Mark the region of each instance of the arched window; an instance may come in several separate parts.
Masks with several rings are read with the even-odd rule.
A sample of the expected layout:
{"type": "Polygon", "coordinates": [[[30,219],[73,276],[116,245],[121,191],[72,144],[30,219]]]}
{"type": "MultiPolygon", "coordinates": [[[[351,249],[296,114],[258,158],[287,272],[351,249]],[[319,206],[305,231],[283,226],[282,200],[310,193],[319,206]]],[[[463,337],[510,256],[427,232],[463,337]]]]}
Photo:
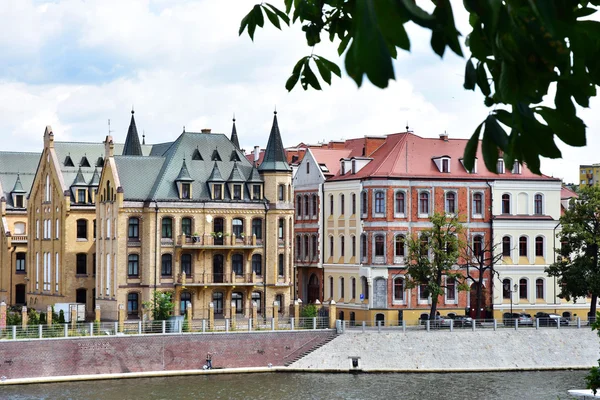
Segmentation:
{"type": "Polygon", "coordinates": [[[361,235],[360,253],[361,261],[366,261],[367,257],[367,236],[364,234],[361,235]]]}
{"type": "Polygon", "coordinates": [[[404,301],[405,284],[404,279],[405,278],[398,277],[394,279],[394,300],[399,301],[404,301]]]}
{"type": "Polygon", "coordinates": [[[503,194],[501,198],[501,202],[502,214],[510,214],[510,201],[511,203],[510,195],[508,194],[503,194]]]}
{"type": "Polygon", "coordinates": [[[340,277],[340,298],[344,299],[343,298],[345,297],[345,281],[344,277],[340,277]]]}
{"type": "Polygon", "coordinates": [[[330,215],[334,215],[334,200],[333,195],[331,195],[329,196],[330,210],[330,215]]]}
{"type": "Polygon", "coordinates": [[[340,238],[340,256],[343,257],[345,256],[345,239],[344,235],[341,235],[340,238]]]}
{"type": "Polygon", "coordinates": [[[368,284],[367,278],[363,276],[361,279],[362,292],[364,299],[369,299],[369,295],[368,284]]]}
{"type": "Polygon", "coordinates": [[[214,308],[214,314],[222,315],[223,313],[223,293],[221,292],[213,292],[212,300],[214,308]]]}
{"type": "Polygon", "coordinates": [[[139,255],[137,254],[129,254],[128,259],[128,276],[131,277],[135,277],[139,276],[139,255]]]}
{"type": "Polygon", "coordinates": [[[128,238],[131,239],[139,239],[139,219],[136,217],[131,217],[130,219],[129,217],[128,228],[128,238]]]}
{"type": "Polygon", "coordinates": [[[232,221],[232,232],[237,238],[241,237],[241,236],[244,231],[243,220],[239,218],[234,218],[232,221]]]}
{"type": "Polygon", "coordinates": [[[257,276],[261,276],[262,274],[262,258],[261,254],[254,254],[252,257],[252,270],[257,276]]]}
{"type": "Polygon", "coordinates": [[[312,235],[311,238],[311,260],[316,260],[318,256],[318,250],[317,237],[316,235],[312,235]]]}
{"type": "Polygon", "coordinates": [[[379,257],[383,257],[385,253],[385,239],[383,235],[379,234],[375,236],[375,256],[379,257]]]}
{"type": "Polygon", "coordinates": [[[170,254],[163,254],[161,257],[161,276],[163,276],[167,277],[172,276],[172,255],[170,254]]]}
{"type": "Polygon", "coordinates": [[[187,292],[182,292],[180,295],[180,314],[185,316],[188,306],[191,305],[192,299],[191,293],[187,292]]]}
{"type": "Polygon", "coordinates": [[[350,237],[351,245],[351,249],[352,253],[351,255],[352,257],[356,257],[356,239],[354,235],[351,235],[350,237]]]}
{"type": "Polygon", "coordinates": [[[182,234],[188,237],[192,236],[192,219],[188,217],[184,217],[181,221],[182,234]]]}
{"type": "Polygon", "coordinates": [[[528,255],[527,246],[528,248],[528,241],[526,236],[521,236],[519,239],[519,255],[525,257],[528,255]]]}
{"type": "Polygon", "coordinates": [[[368,210],[368,196],[366,191],[363,191],[361,194],[361,213],[363,214],[367,214],[368,210]]]}
{"type": "Polygon", "coordinates": [[[318,207],[317,196],[316,195],[312,195],[312,215],[315,216],[316,216],[318,211],[318,207]]]}
{"type": "Polygon", "coordinates": [[[310,236],[306,235],[304,237],[304,250],[303,259],[308,259],[310,255],[309,250],[309,237],[310,236]]]}
{"type": "Polygon", "coordinates": [[[345,196],[344,194],[340,194],[340,215],[344,215],[345,213],[345,196]]]}
{"type": "Polygon", "coordinates": [[[128,293],[127,300],[127,311],[129,316],[138,316],[139,314],[139,294],[135,292],[131,292],[133,293],[128,293]]]}
{"type": "Polygon", "coordinates": [[[429,193],[427,192],[421,192],[419,196],[419,214],[429,214],[429,193]]]}
{"type": "Polygon", "coordinates": [[[482,215],[483,213],[483,195],[480,193],[474,193],[473,198],[473,214],[476,215],[482,215]]]}
{"type": "Polygon", "coordinates": [[[502,293],[503,299],[510,299],[511,297],[511,283],[510,279],[504,279],[502,282],[502,289],[503,289],[502,293]]]}
{"type": "Polygon", "coordinates": [[[243,309],[243,296],[241,292],[233,292],[232,295],[232,305],[234,305],[236,310],[236,314],[242,314],[244,310],[243,309]]]}
{"type": "Polygon", "coordinates": [[[278,256],[278,275],[279,277],[283,277],[285,273],[284,256],[284,254],[283,253],[279,253],[278,256]]]}
{"type": "Polygon", "coordinates": [[[375,213],[381,214],[385,213],[385,195],[383,191],[376,191],[375,194],[375,213]]]}
{"type": "Polygon", "coordinates": [[[296,238],[296,246],[295,248],[296,260],[301,260],[302,258],[302,240],[301,235],[297,235],[296,238]]]}
{"type": "Polygon", "coordinates": [[[334,240],[333,236],[329,236],[329,256],[332,257],[334,256],[334,240]]]}
{"type": "Polygon", "coordinates": [[[329,279],[329,296],[332,300],[333,299],[334,293],[334,284],[333,277],[330,276],[329,279]]]}
{"type": "Polygon", "coordinates": [[[397,235],[395,238],[395,256],[398,257],[404,257],[405,255],[405,237],[402,235],[397,235]]]}
{"type": "Polygon", "coordinates": [[[309,216],[309,199],[308,195],[305,195],[304,198],[304,216],[307,217],[309,216]]]}
{"type": "Polygon", "coordinates": [[[456,279],[454,278],[447,278],[446,281],[446,291],[445,289],[446,295],[446,301],[453,302],[457,301],[456,300],[456,279]]]}
{"type": "Polygon", "coordinates": [[[172,230],[172,219],[169,217],[165,217],[162,219],[161,232],[161,237],[167,239],[172,239],[173,235],[172,230]]]}
{"type": "Polygon", "coordinates": [[[252,234],[258,239],[262,239],[262,219],[258,218],[256,218],[252,220],[252,234]]]}
{"type": "Polygon", "coordinates": [[[502,252],[503,256],[508,257],[512,256],[511,255],[511,238],[508,236],[504,236],[502,240],[502,252]]]}
{"type": "Polygon", "coordinates": [[[234,274],[238,275],[238,276],[243,274],[243,258],[242,254],[234,254],[232,257],[232,270],[234,274]]]}
{"type": "Polygon", "coordinates": [[[447,214],[455,214],[456,212],[456,196],[455,192],[447,192],[445,197],[445,210],[447,214]]]}
{"type": "Polygon", "coordinates": [[[527,291],[527,279],[523,279],[525,278],[519,280],[519,295],[520,299],[527,299],[528,296],[527,291]]]}
{"type": "Polygon", "coordinates": [[[351,214],[354,215],[356,214],[356,194],[354,193],[352,193],[351,198],[351,214]]]}
{"type": "Polygon", "coordinates": [[[190,276],[192,271],[192,258],[191,254],[182,254],[181,259],[181,273],[185,272],[186,276],[190,276]]]}
{"type": "Polygon", "coordinates": [[[353,276],[351,279],[351,298],[354,299],[356,298],[356,280],[353,276]]]}
{"type": "Polygon", "coordinates": [[[297,196],[296,199],[296,216],[297,218],[301,218],[302,216],[302,198],[301,196],[297,196]]]}
{"type": "Polygon", "coordinates": [[[544,255],[544,238],[540,236],[537,236],[535,240],[535,253],[536,257],[543,257],[544,255]]]}
{"type": "Polygon", "coordinates": [[[395,213],[398,214],[405,214],[405,193],[402,191],[398,191],[395,195],[395,213]]]}
{"type": "Polygon", "coordinates": [[[534,213],[537,215],[542,215],[543,213],[543,198],[541,194],[536,194],[534,197],[534,213]]]}
{"type": "Polygon", "coordinates": [[[544,297],[544,280],[540,278],[539,278],[537,279],[536,280],[536,299],[543,299],[544,297]]]}
{"type": "Polygon", "coordinates": [[[473,238],[473,255],[476,257],[480,257],[482,256],[483,244],[483,237],[480,235],[475,235],[473,238]]]}

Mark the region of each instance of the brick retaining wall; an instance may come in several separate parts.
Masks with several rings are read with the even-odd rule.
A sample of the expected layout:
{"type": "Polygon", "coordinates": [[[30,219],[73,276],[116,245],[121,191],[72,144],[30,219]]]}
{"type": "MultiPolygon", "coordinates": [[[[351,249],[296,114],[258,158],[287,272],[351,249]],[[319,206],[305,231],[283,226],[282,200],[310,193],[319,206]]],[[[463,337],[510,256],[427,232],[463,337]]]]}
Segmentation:
{"type": "Polygon", "coordinates": [[[9,379],[68,375],[97,374],[200,369],[204,366],[207,352],[213,353],[213,368],[266,367],[269,363],[275,366],[281,366],[314,346],[328,341],[334,331],[299,331],[297,332],[266,332],[223,334],[191,334],[95,337],[64,339],[6,341],[0,342],[0,376],[5,376],[9,379]]]}

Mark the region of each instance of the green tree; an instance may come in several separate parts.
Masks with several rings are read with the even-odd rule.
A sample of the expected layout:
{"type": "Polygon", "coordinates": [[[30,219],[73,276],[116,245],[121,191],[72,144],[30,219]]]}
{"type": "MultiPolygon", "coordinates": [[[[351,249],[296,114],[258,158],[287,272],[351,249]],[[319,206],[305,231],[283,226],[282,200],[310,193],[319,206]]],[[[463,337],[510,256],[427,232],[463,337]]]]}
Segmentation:
{"type": "Polygon", "coordinates": [[[154,320],[166,320],[171,314],[175,306],[174,302],[172,300],[173,294],[172,292],[154,291],[153,294],[153,301],[143,302],[143,306],[151,312],[154,320]]]}
{"type": "MultiPolygon", "coordinates": [[[[472,169],[479,138],[483,138],[482,147],[486,168],[495,172],[500,149],[507,165],[513,165],[514,160],[526,163],[533,172],[539,173],[540,157],[558,158],[562,155],[555,143],[555,136],[570,146],[584,146],[586,142],[585,124],[578,116],[573,100],[582,107],[589,107],[589,99],[596,95],[596,87],[600,82],[600,22],[589,19],[597,13],[598,0],[503,0],[464,0],[463,4],[469,15],[470,30],[464,43],[470,52],[465,68],[464,88],[471,91],[478,87],[490,112],[476,129],[465,151],[465,167],[472,169]],[[554,108],[541,105],[543,100],[554,104],[554,108]]],[[[256,4],[241,21],[240,36],[246,29],[252,41],[257,27],[264,27],[264,15],[277,28],[299,22],[312,54],[297,61],[285,86],[290,91],[299,82],[306,91],[310,87],[320,90],[321,85],[311,66],[316,67],[323,81],[330,85],[332,74],[341,77],[341,70],[335,63],[315,54],[315,47],[324,38],[337,45],[340,57],[345,53],[344,66],[349,76],[361,87],[364,75],[377,87],[384,88],[396,77],[392,62],[400,50],[410,51],[411,43],[404,25],[411,22],[431,31],[431,49],[442,58],[447,48],[462,57],[461,33],[456,29],[451,0],[433,0],[434,10],[430,13],[419,7],[414,0],[284,0],[284,11],[268,3],[256,4]]]]}
{"type": "MultiPolygon", "coordinates": [[[[597,367],[592,367],[589,374],[586,377],[586,387],[592,390],[595,396],[600,386],[600,360],[598,360],[599,366],[597,367]]],[[[596,313],[596,321],[592,325],[592,330],[597,330],[597,333],[600,337],[600,313],[596,313]]]]}
{"type": "Polygon", "coordinates": [[[418,232],[418,236],[415,235],[407,239],[408,255],[408,268],[407,287],[412,288],[423,285],[427,295],[431,297],[430,320],[435,318],[437,309],[438,297],[444,294],[445,284],[443,277],[461,282],[463,276],[457,268],[459,250],[463,244],[461,239],[463,227],[456,216],[448,218],[445,214],[435,213],[430,219],[432,227],[418,232]]]}
{"type": "Polygon", "coordinates": [[[546,269],[547,274],[558,278],[558,283],[561,289],[559,296],[568,300],[572,298],[591,295],[590,314],[590,319],[595,320],[597,300],[600,288],[600,187],[595,186],[582,188],[577,199],[571,199],[569,208],[560,219],[561,227],[561,232],[556,236],[560,238],[561,245],[558,260],[546,269]]]}

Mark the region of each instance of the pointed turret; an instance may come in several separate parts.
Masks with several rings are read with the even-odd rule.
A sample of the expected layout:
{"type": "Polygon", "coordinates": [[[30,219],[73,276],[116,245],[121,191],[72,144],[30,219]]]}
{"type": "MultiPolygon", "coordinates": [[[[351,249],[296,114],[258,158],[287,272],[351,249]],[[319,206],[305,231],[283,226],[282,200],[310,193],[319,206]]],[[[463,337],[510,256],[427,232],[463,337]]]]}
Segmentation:
{"type": "Polygon", "coordinates": [[[97,167],[96,167],[93,174],[92,178],[89,184],[89,186],[99,187],[100,179],[99,173],[97,167]]]}
{"type": "Polygon", "coordinates": [[[233,119],[233,125],[232,130],[231,139],[230,139],[232,143],[236,148],[236,149],[240,150],[240,147],[237,133],[235,121],[236,121],[235,116],[233,119]]]}
{"type": "Polygon", "coordinates": [[[184,158],[179,174],[175,180],[175,182],[190,182],[194,181],[191,177],[187,168],[186,163],[184,158]]]}
{"type": "Polygon", "coordinates": [[[73,183],[72,182],[72,186],[87,186],[87,183],[84,177],[80,166],[79,168],[76,177],[73,183]]]}
{"type": "Polygon", "coordinates": [[[216,161],[215,161],[211,174],[208,179],[207,182],[224,182],[224,179],[223,179],[219,169],[216,161]]]}
{"type": "Polygon", "coordinates": [[[274,115],[273,123],[265,153],[263,161],[259,167],[259,171],[277,171],[286,172],[291,171],[291,168],[287,162],[285,153],[277,120],[277,113],[275,110],[274,115]]]}
{"type": "Polygon", "coordinates": [[[132,114],[130,123],[126,139],[124,146],[122,155],[137,156],[143,156],[142,149],[140,143],[136,125],[134,117],[134,111],[132,108],[131,114],[132,114]]]}
{"type": "Polygon", "coordinates": [[[251,171],[250,175],[247,181],[250,183],[256,183],[263,182],[263,178],[262,177],[258,171],[256,167],[253,167],[251,171]]]}
{"type": "Polygon", "coordinates": [[[18,174],[17,177],[17,179],[14,186],[12,190],[12,193],[26,193],[26,192],[23,188],[20,178],[20,174],[18,174]]]}
{"type": "Polygon", "coordinates": [[[228,182],[244,182],[245,180],[237,165],[237,162],[234,162],[234,166],[233,167],[230,175],[228,179],[228,182]]]}

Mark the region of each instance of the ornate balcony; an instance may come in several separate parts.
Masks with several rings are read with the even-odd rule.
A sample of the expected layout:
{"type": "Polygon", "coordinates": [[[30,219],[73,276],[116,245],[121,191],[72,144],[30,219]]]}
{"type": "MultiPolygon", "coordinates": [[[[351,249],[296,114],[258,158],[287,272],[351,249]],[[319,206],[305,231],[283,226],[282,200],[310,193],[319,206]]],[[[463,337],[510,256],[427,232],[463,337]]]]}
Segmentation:
{"type": "Polygon", "coordinates": [[[183,273],[177,274],[177,284],[184,286],[228,286],[232,285],[241,286],[251,286],[255,284],[263,283],[263,277],[254,273],[240,274],[232,273],[228,274],[220,273],[215,274],[213,273],[199,273],[187,275],[183,273]]]}
{"type": "Polygon", "coordinates": [[[246,237],[227,236],[215,237],[209,233],[204,235],[196,236],[189,236],[181,235],[177,237],[177,247],[185,249],[257,249],[262,247],[262,240],[256,239],[256,236],[246,237]]]}

